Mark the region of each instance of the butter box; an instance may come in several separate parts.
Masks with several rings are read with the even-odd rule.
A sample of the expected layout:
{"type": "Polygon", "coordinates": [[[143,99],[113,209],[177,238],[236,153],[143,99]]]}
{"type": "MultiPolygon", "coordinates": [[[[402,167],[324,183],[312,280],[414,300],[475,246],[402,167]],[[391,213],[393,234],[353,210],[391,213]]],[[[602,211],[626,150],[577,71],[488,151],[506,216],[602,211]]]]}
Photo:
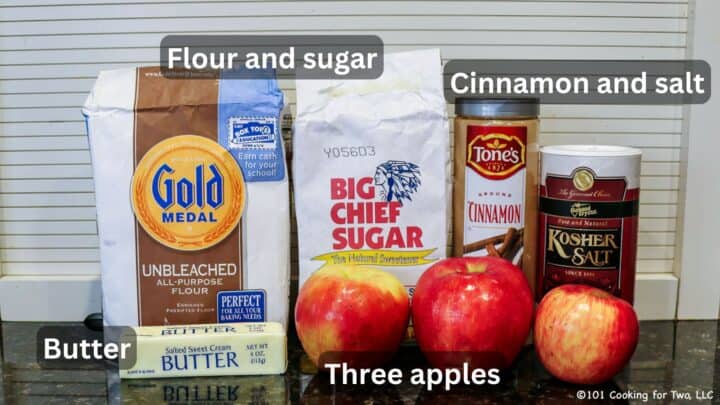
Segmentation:
{"type": "Polygon", "coordinates": [[[140,327],[133,327],[134,333],[121,336],[121,342],[133,343],[137,353],[135,363],[130,365],[125,361],[120,361],[120,379],[239,375],[267,375],[284,373],[287,366],[287,343],[285,330],[282,324],[274,322],[268,323],[238,323],[140,327]]]}

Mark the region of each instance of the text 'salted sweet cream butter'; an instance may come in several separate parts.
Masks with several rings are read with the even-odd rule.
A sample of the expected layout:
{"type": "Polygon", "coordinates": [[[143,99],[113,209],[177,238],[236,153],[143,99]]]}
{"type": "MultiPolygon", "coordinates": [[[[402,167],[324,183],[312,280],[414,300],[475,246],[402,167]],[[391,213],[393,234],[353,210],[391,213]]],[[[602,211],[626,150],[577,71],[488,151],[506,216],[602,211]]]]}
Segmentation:
{"type": "Polygon", "coordinates": [[[539,298],[554,287],[569,283],[587,284],[602,289],[633,303],[637,246],[641,150],[619,146],[589,145],[558,145],[541,148],[541,170],[538,272],[538,292],[539,298]]]}
{"type": "Polygon", "coordinates": [[[84,107],[92,155],[101,256],[104,318],[107,325],[174,325],[225,322],[287,322],[289,282],[289,199],[283,146],[279,125],[283,96],[274,79],[240,80],[224,79],[171,79],[163,77],[158,67],[101,72],[84,107]]]}
{"type": "Polygon", "coordinates": [[[125,379],[136,378],[159,378],[201,376],[252,375],[283,374],[287,366],[287,352],[285,328],[279,323],[239,323],[138,327],[133,328],[134,333],[120,336],[121,342],[132,345],[136,351],[131,365],[120,361],[120,377],[125,379]]]}

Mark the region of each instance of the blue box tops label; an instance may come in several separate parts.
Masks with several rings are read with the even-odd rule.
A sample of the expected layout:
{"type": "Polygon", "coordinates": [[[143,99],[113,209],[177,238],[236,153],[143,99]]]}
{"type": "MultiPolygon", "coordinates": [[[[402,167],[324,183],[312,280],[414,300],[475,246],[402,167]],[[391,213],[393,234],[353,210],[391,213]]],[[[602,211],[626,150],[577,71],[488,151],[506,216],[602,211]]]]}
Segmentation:
{"type": "Polygon", "coordinates": [[[218,323],[245,322],[264,322],[266,319],[265,291],[261,290],[236,290],[232,291],[222,291],[217,293],[217,307],[218,323]]]}
{"type": "Polygon", "coordinates": [[[285,166],[282,141],[278,123],[278,117],[268,116],[264,117],[254,116],[247,117],[241,116],[232,116],[227,119],[226,130],[220,137],[219,142],[228,149],[238,162],[243,172],[244,177],[247,182],[277,181],[285,178],[285,166]]]}
{"type": "Polygon", "coordinates": [[[234,117],[230,119],[230,127],[228,145],[229,149],[273,149],[277,147],[276,142],[276,123],[274,118],[267,117],[263,118],[244,118],[234,117]]]}

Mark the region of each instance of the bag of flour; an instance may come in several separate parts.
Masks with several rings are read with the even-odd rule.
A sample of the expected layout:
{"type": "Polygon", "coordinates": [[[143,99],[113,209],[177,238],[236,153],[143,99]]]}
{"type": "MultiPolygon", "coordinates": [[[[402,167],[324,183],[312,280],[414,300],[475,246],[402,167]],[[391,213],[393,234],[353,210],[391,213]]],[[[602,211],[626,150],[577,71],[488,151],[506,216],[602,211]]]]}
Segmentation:
{"type": "Polygon", "coordinates": [[[293,158],[294,187],[299,245],[299,275],[301,285],[312,273],[325,264],[366,264],[391,272],[412,292],[417,279],[429,265],[446,256],[448,224],[449,156],[449,134],[446,105],[443,95],[441,62],[438,50],[424,50],[385,55],[383,76],[375,80],[306,80],[297,82],[297,118],[294,129],[293,158]]]}
{"type": "Polygon", "coordinates": [[[256,321],[287,322],[289,286],[289,192],[279,120],[284,98],[274,78],[258,80],[184,80],[163,78],[158,67],[101,72],[84,106],[93,164],[101,258],[104,320],[107,325],[150,325],[256,321]]]}

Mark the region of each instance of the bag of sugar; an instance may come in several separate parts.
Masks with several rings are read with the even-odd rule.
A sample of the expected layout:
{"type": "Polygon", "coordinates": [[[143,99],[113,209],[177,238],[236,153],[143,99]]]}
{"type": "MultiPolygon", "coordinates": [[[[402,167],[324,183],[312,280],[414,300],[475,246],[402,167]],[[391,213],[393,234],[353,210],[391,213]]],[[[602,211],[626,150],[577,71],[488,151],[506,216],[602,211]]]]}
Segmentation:
{"type": "Polygon", "coordinates": [[[171,79],[163,77],[158,67],[101,72],[84,106],[93,164],[101,261],[104,321],[108,325],[151,325],[275,321],[287,324],[289,285],[289,193],[283,146],[279,125],[283,96],[274,77],[254,80],[171,79]]]}
{"type": "Polygon", "coordinates": [[[399,278],[412,294],[417,279],[428,266],[446,256],[449,212],[449,133],[446,103],[443,96],[441,59],[438,50],[423,50],[385,55],[383,75],[375,80],[305,80],[297,82],[297,117],[294,129],[293,151],[294,187],[299,245],[299,277],[301,285],[314,271],[326,264],[356,264],[371,265],[390,272],[399,278]]]}

